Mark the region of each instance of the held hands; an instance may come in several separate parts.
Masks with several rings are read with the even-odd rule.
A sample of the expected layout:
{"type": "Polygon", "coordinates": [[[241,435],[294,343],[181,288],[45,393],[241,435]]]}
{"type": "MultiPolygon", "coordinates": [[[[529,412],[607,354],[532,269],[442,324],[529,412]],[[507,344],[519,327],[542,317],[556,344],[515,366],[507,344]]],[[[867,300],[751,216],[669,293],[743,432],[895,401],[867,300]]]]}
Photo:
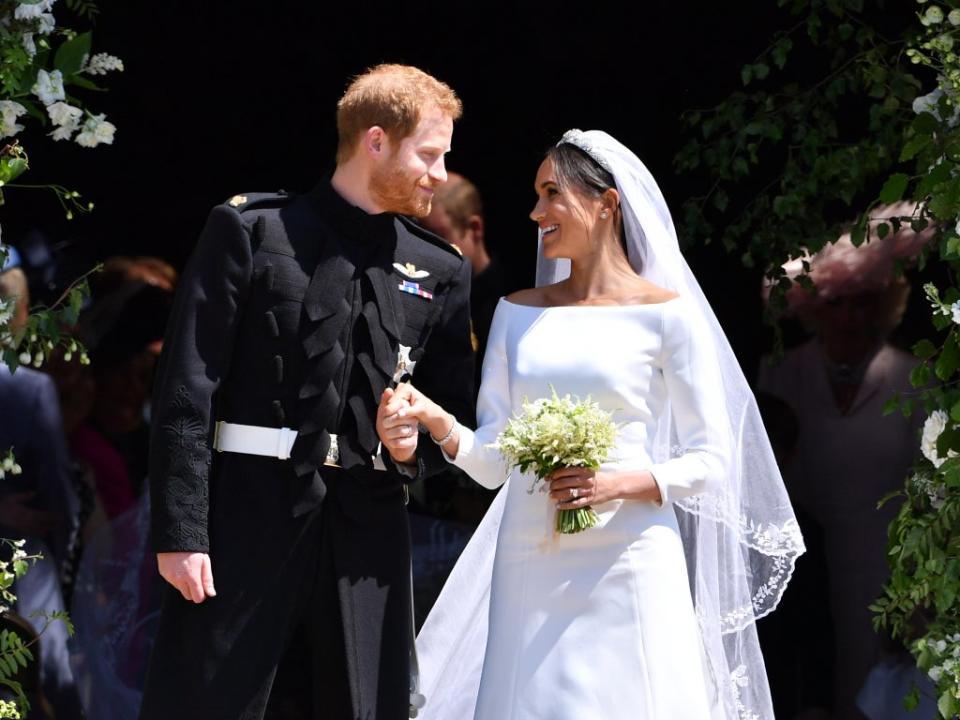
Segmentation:
{"type": "Polygon", "coordinates": [[[208,554],[195,552],[168,552],[157,554],[159,572],[162,577],[182,594],[185,599],[198,604],[203,602],[207,597],[214,597],[216,593],[213,582],[211,561],[208,554]]]}
{"type": "MultiPolygon", "coordinates": [[[[383,393],[377,415],[377,430],[383,444],[390,452],[392,458],[397,462],[406,463],[412,462],[415,457],[418,434],[418,424],[423,425],[433,438],[439,439],[446,437],[456,421],[452,416],[409,383],[402,383],[395,389],[386,389],[383,393]]],[[[457,439],[453,437],[443,447],[451,456],[455,456],[457,439]]]]}
{"type": "Polygon", "coordinates": [[[411,412],[409,385],[401,384],[396,389],[386,388],[382,394],[376,417],[376,429],[382,443],[396,463],[409,464],[415,460],[418,437],[418,420],[411,412]]]}

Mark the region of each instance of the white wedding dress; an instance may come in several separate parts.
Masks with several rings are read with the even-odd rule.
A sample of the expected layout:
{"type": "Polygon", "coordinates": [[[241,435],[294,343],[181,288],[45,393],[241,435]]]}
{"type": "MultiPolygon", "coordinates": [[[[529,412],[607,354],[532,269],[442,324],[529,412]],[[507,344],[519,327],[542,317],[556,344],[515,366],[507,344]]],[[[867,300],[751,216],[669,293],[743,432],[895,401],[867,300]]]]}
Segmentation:
{"type": "Polygon", "coordinates": [[[463,428],[455,464],[486,487],[499,487],[509,475],[497,451],[489,447],[522,401],[548,396],[551,391],[595,400],[621,424],[616,450],[603,470],[650,469],[657,480],[664,503],[615,501],[596,506],[601,525],[576,535],[558,535],[553,532],[555,507],[544,492],[527,493],[532,477],[515,472],[496,500],[504,506],[491,568],[466,552],[451,577],[468,573],[470,582],[490,582],[489,617],[486,645],[477,697],[443,698],[441,715],[431,710],[431,698],[443,694],[445,683],[482,660],[458,655],[456,648],[433,652],[446,641],[430,625],[443,626],[443,618],[429,618],[418,642],[427,658],[424,717],[439,720],[664,720],[703,720],[712,716],[702,646],[673,501],[723,481],[723,445],[710,426],[711,418],[726,418],[719,374],[711,352],[699,352],[694,313],[682,297],[656,305],[530,307],[501,300],[494,318],[483,368],[476,433],[463,428]],[[650,459],[656,420],[670,402],[679,443],[671,460],[657,464],[650,459]],[[441,655],[453,659],[444,667],[433,666],[430,658],[441,655]]]}

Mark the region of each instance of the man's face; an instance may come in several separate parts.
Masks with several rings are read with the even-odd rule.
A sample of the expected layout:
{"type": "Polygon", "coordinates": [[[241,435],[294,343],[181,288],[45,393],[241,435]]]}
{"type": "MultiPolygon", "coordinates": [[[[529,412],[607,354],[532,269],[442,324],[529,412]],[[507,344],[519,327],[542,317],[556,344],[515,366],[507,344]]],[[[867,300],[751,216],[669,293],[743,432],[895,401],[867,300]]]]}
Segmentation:
{"type": "Polygon", "coordinates": [[[389,137],[385,139],[386,151],[372,172],[370,183],[371,195],[383,211],[425,218],[430,212],[435,188],[447,179],[443,156],[450,150],[454,121],[434,106],[424,111],[418,124],[413,133],[398,143],[391,143],[389,137]]]}

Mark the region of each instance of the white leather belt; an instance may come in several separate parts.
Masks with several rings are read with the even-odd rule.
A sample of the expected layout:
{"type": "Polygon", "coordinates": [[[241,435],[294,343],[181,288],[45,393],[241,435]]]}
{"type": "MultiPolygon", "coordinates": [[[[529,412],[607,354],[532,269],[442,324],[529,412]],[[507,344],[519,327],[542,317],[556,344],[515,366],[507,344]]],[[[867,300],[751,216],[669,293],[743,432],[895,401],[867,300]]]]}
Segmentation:
{"type": "MultiPolygon", "coordinates": [[[[213,448],[221,452],[231,452],[278,458],[282,460],[289,459],[292,447],[298,435],[297,431],[287,428],[273,428],[247,425],[218,421],[215,425],[213,448]]],[[[330,433],[331,442],[324,465],[339,466],[339,452],[337,435],[330,433]]]]}

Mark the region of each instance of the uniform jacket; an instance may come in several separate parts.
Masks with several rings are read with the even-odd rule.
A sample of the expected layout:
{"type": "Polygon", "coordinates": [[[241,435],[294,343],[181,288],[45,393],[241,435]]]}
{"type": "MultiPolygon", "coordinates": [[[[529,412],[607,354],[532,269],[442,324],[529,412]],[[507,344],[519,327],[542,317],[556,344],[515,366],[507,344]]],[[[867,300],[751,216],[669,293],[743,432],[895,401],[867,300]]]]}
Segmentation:
{"type": "MultiPolygon", "coordinates": [[[[415,384],[468,425],[472,420],[473,357],[469,326],[469,265],[446,243],[400,215],[370,215],[344,201],[326,181],[306,195],[294,197],[283,194],[237,196],[212,211],[181,282],[165,341],[154,394],[150,468],[154,550],[209,552],[208,522],[217,509],[211,506],[211,486],[220,483],[270,483],[290,496],[290,511],[296,516],[320,505],[327,491],[324,462],[332,433],[338,433],[342,465],[354,480],[342,500],[347,512],[362,522],[377,494],[400,489],[401,476],[387,458],[387,473],[374,471],[372,458],[379,448],[374,422],[380,393],[394,379],[401,344],[413,350],[415,384]],[[293,429],[299,432],[289,460],[250,463],[256,477],[220,477],[221,454],[212,450],[215,421],[293,429]]],[[[417,456],[417,477],[427,477],[447,467],[438,447],[421,434],[417,456]]]]}

